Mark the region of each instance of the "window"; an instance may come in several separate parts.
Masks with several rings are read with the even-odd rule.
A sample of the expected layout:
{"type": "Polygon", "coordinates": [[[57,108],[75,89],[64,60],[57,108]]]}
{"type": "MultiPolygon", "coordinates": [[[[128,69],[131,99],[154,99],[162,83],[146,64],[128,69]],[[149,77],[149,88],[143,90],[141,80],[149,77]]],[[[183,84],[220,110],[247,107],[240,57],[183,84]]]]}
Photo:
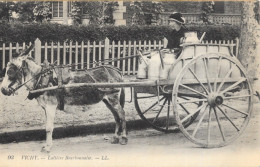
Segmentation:
{"type": "Polygon", "coordinates": [[[70,1],[68,1],[68,5],[67,9],[68,17],[69,15],[72,11],[72,2],[70,1]]]}
{"type": "Polygon", "coordinates": [[[214,13],[224,13],[225,12],[224,9],[224,5],[225,5],[224,1],[215,1],[214,4],[215,2],[214,7],[214,13]]]}
{"type": "Polygon", "coordinates": [[[57,2],[52,2],[52,13],[53,17],[63,17],[63,2],[61,1],[55,1],[57,2]]]}

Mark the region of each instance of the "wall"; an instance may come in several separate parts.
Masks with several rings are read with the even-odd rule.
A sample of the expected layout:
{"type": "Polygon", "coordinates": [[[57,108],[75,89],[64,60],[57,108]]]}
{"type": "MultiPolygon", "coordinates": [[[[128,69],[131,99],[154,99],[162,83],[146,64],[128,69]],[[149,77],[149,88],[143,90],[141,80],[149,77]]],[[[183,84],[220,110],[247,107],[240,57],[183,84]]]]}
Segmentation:
{"type": "Polygon", "coordinates": [[[227,1],[226,3],[225,1],[225,13],[228,14],[241,14],[241,10],[242,12],[241,8],[242,2],[227,1]]]}
{"type": "MultiPolygon", "coordinates": [[[[164,8],[166,13],[168,12],[172,12],[191,13],[197,13],[197,14],[201,13],[201,10],[203,2],[199,1],[195,2],[191,1],[163,1],[162,4],[164,8]]],[[[227,14],[241,14],[241,2],[235,1],[225,1],[224,4],[224,13],[227,14]]],[[[126,13],[124,13],[124,19],[126,19],[126,24],[129,25],[130,25],[131,21],[131,15],[132,11],[130,9],[130,2],[124,2],[124,6],[126,6],[126,13]]]]}

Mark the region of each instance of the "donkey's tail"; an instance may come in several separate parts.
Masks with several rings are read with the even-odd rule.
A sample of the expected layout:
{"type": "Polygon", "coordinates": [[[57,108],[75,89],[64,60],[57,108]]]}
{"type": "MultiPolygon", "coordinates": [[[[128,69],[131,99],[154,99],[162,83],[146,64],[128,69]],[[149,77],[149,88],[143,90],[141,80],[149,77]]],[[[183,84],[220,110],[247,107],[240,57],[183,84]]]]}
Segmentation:
{"type": "Polygon", "coordinates": [[[124,108],[125,100],[125,88],[121,88],[120,97],[120,104],[122,108],[124,108]]]}

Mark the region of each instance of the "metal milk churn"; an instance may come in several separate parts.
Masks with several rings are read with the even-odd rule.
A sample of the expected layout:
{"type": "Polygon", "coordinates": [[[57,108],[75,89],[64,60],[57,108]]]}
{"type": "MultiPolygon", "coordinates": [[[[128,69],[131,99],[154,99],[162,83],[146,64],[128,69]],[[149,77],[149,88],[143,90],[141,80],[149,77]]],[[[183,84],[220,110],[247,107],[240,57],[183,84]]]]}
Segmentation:
{"type": "MultiPolygon", "coordinates": [[[[231,68],[231,65],[229,60],[223,58],[220,63],[221,63],[219,76],[222,78],[224,78],[231,68]]],[[[229,75],[228,77],[230,77],[229,75]]]]}
{"type": "Polygon", "coordinates": [[[148,56],[150,55],[150,51],[149,53],[142,53],[145,54],[141,57],[139,57],[138,63],[139,61],[138,65],[137,78],[140,79],[145,79],[147,78],[148,68],[149,59],[148,56]]]}
{"type": "Polygon", "coordinates": [[[238,66],[237,65],[232,63],[232,65],[231,65],[233,68],[233,70],[231,74],[231,78],[237,78],[241,77],[241,72],[238,66]]]}
{"type": "Polygon", "coordinates": [[[159,79],[160,70],[161,66],[161,62],[159,53],[158,51],[154,51],[152,52],[151,53],[151,58],[149,62],[148,69],[148,79],[156,80],[159,79]]]}
{"type": "Polygon", "coordinates": [[[195,31],[191,31],[189,32],[185,32],[184,35],[183,43],[200,43],[200,42],[197,36],[197,32],[195,31]]]}
{"type": "Polygon", "coordinates": [[[168,79],[169,74],[170,70],[172,67],[172,66],[176,60],[175,56],[177,56],[173,53],[168,52],[164,53],[164,57],[163,60],[164,64],[164,68],[160,67],[160,79],[168,79]]]}

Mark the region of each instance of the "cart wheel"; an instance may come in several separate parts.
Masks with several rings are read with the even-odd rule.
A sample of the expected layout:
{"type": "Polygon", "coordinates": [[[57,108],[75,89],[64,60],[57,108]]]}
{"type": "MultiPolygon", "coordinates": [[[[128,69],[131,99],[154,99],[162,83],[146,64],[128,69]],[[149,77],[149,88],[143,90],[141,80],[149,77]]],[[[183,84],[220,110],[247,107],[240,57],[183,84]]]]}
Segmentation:
{"type": "Polygon", "coordinates": [[[175,115],[178,126],[183,133],[190,141],[203,147],[220,147],[228,144],[238,138],[241,133],[245,130],[251,115],[253,94],[251,86],[247,76],[246,75],[245,70],[236,58],[219,53],[213,53],[205,55],[199,56],[185,65],[178,75],[175,81],[172,95],[174,100],[173,105],[175,115]],[[196,121],[186,128],[184,122],[197,113],[199,113],[196,121]],[[183,108],[190,114],[184,117],[182,116],[183,108]],[[197,103],[203,103],[198,107],[197,103]],[[194,96],[188,96],[192,94],[194,96]]]}
{"type": "MultiPolygon", "coordinates": [[[[141,93],[135,90],[134,88],[134,99],[135,107],[140,117],[151,126],[156,130],[168,133],[177,132],[180,130],[177,126],[172,110],[173,110],[172,105],[172,95],[170,94],[164,94],[159,96],[157,95],[146,93],[141,93]]],[[[185,127],[189,126],[196,118],[198,114],[195,114],[195,115],[189,118],[184,124],[185,127]]],[[[201,105],[202,103],[198,104],[201,105]]]]}

